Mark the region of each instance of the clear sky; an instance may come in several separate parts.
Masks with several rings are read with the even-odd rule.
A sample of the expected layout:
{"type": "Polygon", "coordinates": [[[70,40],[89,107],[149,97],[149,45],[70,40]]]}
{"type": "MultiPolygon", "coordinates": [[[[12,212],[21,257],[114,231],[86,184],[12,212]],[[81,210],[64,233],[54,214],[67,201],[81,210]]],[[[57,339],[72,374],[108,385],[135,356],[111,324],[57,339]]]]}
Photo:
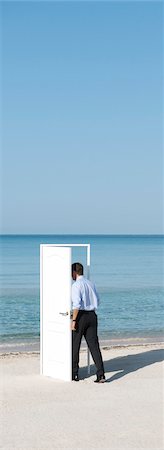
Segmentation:
{"type": "Polygon", "coordinates": [[[2,210],[1,233],[92,233],[121,234],[150,233],[155,234],[162,233],[162,51],[162,2],[16,2],[1,2],[2,32],[2,153],[2,210]]]}

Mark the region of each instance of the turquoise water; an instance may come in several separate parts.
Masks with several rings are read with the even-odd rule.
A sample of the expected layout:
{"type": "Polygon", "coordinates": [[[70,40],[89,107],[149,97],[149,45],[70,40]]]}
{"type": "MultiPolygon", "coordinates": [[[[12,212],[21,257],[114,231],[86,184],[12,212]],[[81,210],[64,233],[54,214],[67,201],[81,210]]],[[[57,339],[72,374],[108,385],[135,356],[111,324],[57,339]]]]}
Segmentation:
{"type": "MultiPolygon", "coordinates": [[[[0,333],[1,343],[39,341],[39,249],[40,243],[91,243],[91,278],[96,284],[100,295],[101,301],[98,313],[99,321],[99,335],[101,339],[149,338],[153,337],[161,339],[163,334],[163,321],[164,317],[163,310],[164,302],[163,271],[163,256],[164,236],[158,236],[81,236],[43,236],[37,235],[21,236],[0,236],[1,255],[0,264],[0,333]]],[[[73,261],[79,260],[85,265],[86,253],[84,249],[73,249],[73,261]]]]}

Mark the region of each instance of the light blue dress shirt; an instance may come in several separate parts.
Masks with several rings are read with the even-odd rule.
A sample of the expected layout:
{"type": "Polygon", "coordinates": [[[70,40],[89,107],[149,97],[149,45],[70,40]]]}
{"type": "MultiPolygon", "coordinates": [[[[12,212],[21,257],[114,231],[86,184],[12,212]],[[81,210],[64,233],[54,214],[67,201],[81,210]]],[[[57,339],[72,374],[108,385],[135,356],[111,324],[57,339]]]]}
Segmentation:
{"type": "Polygon", "coordinates": [[[79,276],[76,281],[72,284],[72,306],[73,310],[76,309],[89,311],[97,309],[98,306],[100,301],[99,297],[94,284],[83,276],[79,276]]]}

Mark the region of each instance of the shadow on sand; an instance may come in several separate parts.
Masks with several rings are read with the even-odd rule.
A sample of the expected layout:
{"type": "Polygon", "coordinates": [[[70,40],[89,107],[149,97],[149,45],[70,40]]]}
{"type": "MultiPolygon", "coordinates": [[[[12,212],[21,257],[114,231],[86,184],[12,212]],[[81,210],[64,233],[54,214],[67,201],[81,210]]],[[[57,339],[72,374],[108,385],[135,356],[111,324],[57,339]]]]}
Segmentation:
{"type": "MultiPolygon", "coordinates": [[[[132,372],[134,372],[147,366],[164,360],[164,349],[156,349],[158,350],[153,350],[135,354],[131,355],[127,355],[122,357],[117,357],[110,360],[104,361],[104,367],[106,373],[111,372],[119,372],[111,376],[111,378],[106,379],[106,382],[111,382],[116,380],[132,372]]],[[[88,375],[87,370],[87,366],[79,369],[79,378],[82,379],[87,378],[96,373],[96,369],[94,364],[91,364],[90,369],[90,375],[88,375]]]]}

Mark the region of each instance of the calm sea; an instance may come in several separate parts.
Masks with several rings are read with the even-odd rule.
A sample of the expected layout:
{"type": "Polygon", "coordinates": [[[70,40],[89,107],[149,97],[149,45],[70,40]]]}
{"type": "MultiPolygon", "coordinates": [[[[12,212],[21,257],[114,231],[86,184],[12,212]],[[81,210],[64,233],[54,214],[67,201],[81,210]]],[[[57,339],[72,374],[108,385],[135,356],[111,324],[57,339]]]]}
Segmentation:
{"type": "MultiPolygon", "coordinates": [[[[144,339],[148,341],[155,340],[163,340],[163,332],[164,316],[163,311],[164,301],[163,270],[163,256],[164,236],[127,236],[81,235],[77,236],[23,235],[0,236],[0,248],[1,252],[0,267],[0,330],[1,348],[18,345],[39,344],[39,322],[40,318],[39,299],[39,247],[41,243],[91,243],[91,278],[96,284],[100,295],[101,301],[98,313],[99,323],[99,335],[101,339],[119,342],[124,342],[128,340],[144,339]]],[[[86,266],[86,252],[84,248],[73,250],[72,261],[80,261],[86,266]]]]}

